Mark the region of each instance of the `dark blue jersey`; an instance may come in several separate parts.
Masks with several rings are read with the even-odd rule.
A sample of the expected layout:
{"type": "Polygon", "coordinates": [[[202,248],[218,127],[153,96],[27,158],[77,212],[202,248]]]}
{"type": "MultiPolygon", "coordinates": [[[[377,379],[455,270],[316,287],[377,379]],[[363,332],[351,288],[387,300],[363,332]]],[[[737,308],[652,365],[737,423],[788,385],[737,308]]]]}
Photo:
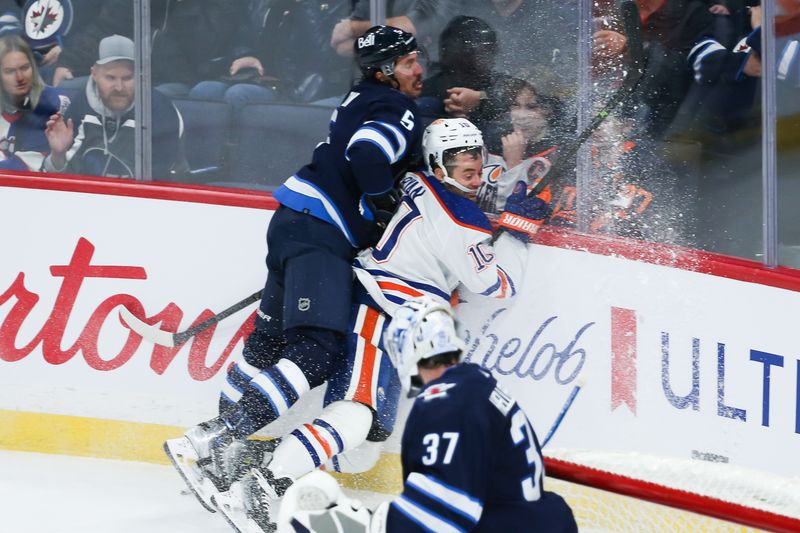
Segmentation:
{"type": "Polygon", "coordinates": [[[543,490],[543,462],[537,438],[524,412],[499,386],[490,374],[476,365],[464,363],[448,369],[442,377],[426,386],[415,402],[408,418],[402,440],[402,463],[405,482],[402,495],[392,502],[388,513],[387,528],[388,533],[425,531],[448,532],[472,531],[491,532],[519,531],[536,532],[575,532],[577,528],[571,511],[561,497],[543,490]]]}
{"type": "Polygon", "coordinates": [[[405,170],[413,154],[419,150],[421,134],[416,105],[411,98],[397,90],[373,80],[363,80],[354,86],[333,114],[328,138],[314,149],[311,163],[301,169],[274,192],[274,197],[282,204],[297,211],[305,212],[339,227],[354,247],[363,248],[369,244],[373,227],[370,213],[363,200],[365,196],[382,194],[394,186],[395,178],[405,170]]]}

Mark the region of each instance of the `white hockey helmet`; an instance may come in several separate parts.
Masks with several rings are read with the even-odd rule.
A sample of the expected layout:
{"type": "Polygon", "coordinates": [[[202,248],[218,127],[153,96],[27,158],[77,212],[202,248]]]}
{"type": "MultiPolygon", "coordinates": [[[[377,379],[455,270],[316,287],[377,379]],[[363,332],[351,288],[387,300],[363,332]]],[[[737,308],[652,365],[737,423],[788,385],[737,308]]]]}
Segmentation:
{"type": "Polygon", "coordinates": [[[450,177],[444,162],[446,158],[468,150],[480,148],[482,153],[483,161],[487,160],[481,131],[471,122],[464,118],[436,119],[425,129],[422,142],[425,161],[428,171],[433,174],[435,166],[441,168],[444,174],[443,181],[466,193],[475,193],[475,191],[460,184],[450,177]]]}
{"type": "Polygon", "coordinates": [[[465,347],[463,342],[456,333],[454,315],[450,306],[439,303],[428,297],[418,299],[409,301],[397,310],[386,331],[384,344],[390,358],[398,373],[399,378],[404,390],[409,391],[411,387],[411,377],[418,375],[417,362],[439,355],[456,352],[461,353],[465,347]]]}

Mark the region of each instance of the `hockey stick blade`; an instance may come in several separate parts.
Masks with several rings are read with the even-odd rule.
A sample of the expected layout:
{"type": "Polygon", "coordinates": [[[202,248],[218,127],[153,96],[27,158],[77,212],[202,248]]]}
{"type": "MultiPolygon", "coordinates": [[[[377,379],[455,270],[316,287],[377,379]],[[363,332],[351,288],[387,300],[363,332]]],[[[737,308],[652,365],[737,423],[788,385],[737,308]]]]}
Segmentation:
{"type": "Polygon", "coordinates": [[[122,307],[119,314],[121,321],[130,329],[145,339],[157,345],[171,347],[175,347],[175,334],[162,330],[152,325],[146,323],[139,319],[126,307],[122,307]]]}
{"type": "Polygon", "coordinates": [[[120,318],[127,327],[149,341],[155,344],[168,347],[180,346],[191,338],[231,315],[260,300],[263,291],[259,290],[246,298],[236,303],[217,314],[191,327],[184,331],[175,333],[164,331],[153,325],[148,324],[138,318],[126,307],[122,307],[120,311],[120,318]]]}

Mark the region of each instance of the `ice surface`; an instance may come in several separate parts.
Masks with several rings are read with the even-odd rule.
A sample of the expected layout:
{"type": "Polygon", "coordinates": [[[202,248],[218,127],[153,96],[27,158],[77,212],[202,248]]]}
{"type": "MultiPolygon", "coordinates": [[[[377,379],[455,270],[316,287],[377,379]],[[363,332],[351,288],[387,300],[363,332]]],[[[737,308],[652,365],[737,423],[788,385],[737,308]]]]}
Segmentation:
{"type": "MultiPolygon", "coordinates": [[[[119,533],[229,533],[233,531],[219,514],[206,512],[191,494],[182,493],[185,487],[173,467],[143,463],[102,459],[18,452],[0,451],[0,531],[4,533],[119,533]]],[[[348,492],[372,507],[387,496],[364,493],[348,492]]]]}

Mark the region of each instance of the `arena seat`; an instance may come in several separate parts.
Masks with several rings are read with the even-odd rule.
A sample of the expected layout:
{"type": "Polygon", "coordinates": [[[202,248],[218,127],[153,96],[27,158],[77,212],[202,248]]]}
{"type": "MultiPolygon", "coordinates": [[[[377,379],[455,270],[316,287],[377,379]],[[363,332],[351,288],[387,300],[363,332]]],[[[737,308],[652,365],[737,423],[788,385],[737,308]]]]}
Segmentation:
{"type": "Polygon", "coordinates": [[[230,143],[233,112],[229,104],[222,102],[176,98],[171,101],[181,113],[184,124],[184,142],[186,154],[190,169],[190,182],[207,182],[214,179],[219,179],[226,174],[225,156],[230,147],[230,143]]]}
{"type": "Polygon", "coordinates": [[[248,187],[248,183],[273,190],[309,161],[314,147],[326,139],[333,108],[319,105],[279,103],[246,105],[235,127],[238,142],[231,155],[231,165],[227,177],[227,183],[218,183],[222,185],[248,187]]]}

